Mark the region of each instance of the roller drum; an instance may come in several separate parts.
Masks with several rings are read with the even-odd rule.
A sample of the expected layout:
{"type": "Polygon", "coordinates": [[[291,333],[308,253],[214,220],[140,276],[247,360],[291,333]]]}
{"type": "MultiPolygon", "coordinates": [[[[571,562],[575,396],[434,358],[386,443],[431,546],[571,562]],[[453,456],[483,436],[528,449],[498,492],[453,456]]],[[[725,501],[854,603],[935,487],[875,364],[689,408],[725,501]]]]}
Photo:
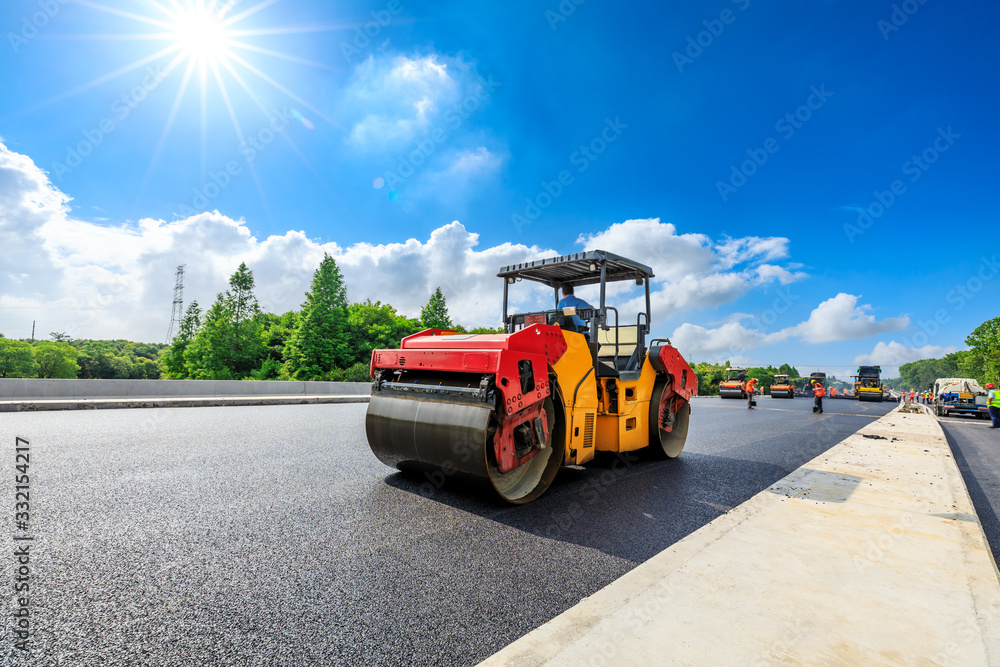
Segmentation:
{"type": "Polygon", "coordinates": [[[367,412],[366,429],[369,443],[374,454],[386,465],[404,470],[410,469],[435,468],[452,469],[460,473],[480,478],[487,478],[486,445],[490,435],[489,424],[492,411],[491,406],[443,402],[404,397],[372,395],[367,412]]]}
{"type": "Polygon", "coordinates": [[[370,447],[378,459],[387,465],[403,470],[442,469],[450,476],[456,475],[481,481],[489,486],[505,500],[517,504],[528,502],[540,496],[550,485],[562,461],[564,431],[556,420],[551,398],[544,399],[550,430],[547,444],[529,460],[506,474],[499,473],[495,462],[493,441],[497,425],[493,407],[488,404],[455,402],[439,399],[433,395],[422,397],[385,395],[375,392],[369,403],[366,420],[366,430],[370,447]]]}

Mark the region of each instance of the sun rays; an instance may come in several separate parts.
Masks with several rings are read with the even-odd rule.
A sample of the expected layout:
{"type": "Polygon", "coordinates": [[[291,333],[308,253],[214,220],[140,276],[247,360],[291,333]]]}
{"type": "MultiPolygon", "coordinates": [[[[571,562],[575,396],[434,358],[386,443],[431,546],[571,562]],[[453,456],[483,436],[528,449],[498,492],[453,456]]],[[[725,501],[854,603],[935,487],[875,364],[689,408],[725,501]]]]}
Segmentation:
{"type": "MultiPolygon", "coordinates": [[[[324,64],[254,43],[255,38],[336,30],[344,26],[315,25],[278,27],[254,27],[246,21],[281,0],[262,0],[251,5],[241,0],[145,0],[126,9],[90,0],[77,0],[76,4],[132,22],[145,32],[125,32],[96,35],[65,35],[71,39],[147,41],[151,43],[151,52],[42,103],[47,104],[71,97],[151,64],[165,63],[162,76],[179,80],[172,100],[167,105],[163,128],[156,141],[140,192],[145,188],[154,173],[177,120],[186,104],[197,104],[201,126],[199,151],[202,179],[207,172],[210,117],[225,117],[232,125],[234,138],[243,143],[245,127],[256,122],[265,123],[272,119],[284,103],[293,104],[338,128],[336,121],[299,95],[286,80],[267,73],[264,60],[274,59],[326,70],[337,69],[324,64]],[[242,91],[250,103],[239,104],[233,98],[233,89],[242,91]],[[279,98],[277,104],[267,96],[268,90],[279,98]],[[258,121],[247,118],[247,108],[258,121]],[[211,108],[210,98],[218,108],[211,108]]],[[[296,109],[289,112],[311,131],[316,126],[296,109]]],[[[267,204],[254,166],[251,162],[249,166],[262,203],[267,204]]],[[[282,137],[304,162],[304,155],[285,132],[282,137]]]]}

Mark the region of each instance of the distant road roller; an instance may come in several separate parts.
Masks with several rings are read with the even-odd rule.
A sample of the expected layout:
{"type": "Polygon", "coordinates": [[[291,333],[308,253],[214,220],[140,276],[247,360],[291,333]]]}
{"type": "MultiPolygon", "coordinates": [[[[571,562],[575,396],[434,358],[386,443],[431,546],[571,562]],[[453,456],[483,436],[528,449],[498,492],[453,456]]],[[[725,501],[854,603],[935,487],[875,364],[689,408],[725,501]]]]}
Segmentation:
{"type": "Polygon", "coordinates": [[[880,379],[881,368],[878,366],[860,366],[859,369],[855,384],[855,395],[859,401],[867,401],[882,402],[884,399],[884,391],[880,379]]]}
{"type": "Polygon", "coordinates": [[[444,330],[427,330],[403,339],[399,350],[373,350],[371,363],[372,393],[365,422],[370,449],[383,463],[404,470],[436,470],[446,475],[480,479],[508,503],[521,504],[537,499],[552,482],[561,465],[580,465],[594,458],[596,452],[645,452],[661,458],[676,458],[684,448],[690,419],[690,399],[698,390],[697,375],[667,338],[649,340],[651,268],[608,252],[597,250],[503,267],[497,275],[503,279],[504,334],[466,335],[444,330]],[[553,288],[558,306],[560,286],[600,285],[599,307],[590,309],[570,308],[508,314],[509,287],[525,279],[553,288]],[[632,323],[620,323],[617,309],[606,304],[607,283],[631,280],[645,289],[645,312],[639,312],[632,323]]]}
{"type": "Polygon", "coordinates": [[[770,394],[772,398],[794,398],[794,387],[788,375],[779,374],[774,376],[774,380],[770,388],[770,394]]]}
{"type": "Polygon", "coordinates": [[[746,399],[748,396],[746,376],[746,369],[730,367],[726,369],[726,378],[720,382],[719,389],[721,398],[727,398],[746,399]]]}

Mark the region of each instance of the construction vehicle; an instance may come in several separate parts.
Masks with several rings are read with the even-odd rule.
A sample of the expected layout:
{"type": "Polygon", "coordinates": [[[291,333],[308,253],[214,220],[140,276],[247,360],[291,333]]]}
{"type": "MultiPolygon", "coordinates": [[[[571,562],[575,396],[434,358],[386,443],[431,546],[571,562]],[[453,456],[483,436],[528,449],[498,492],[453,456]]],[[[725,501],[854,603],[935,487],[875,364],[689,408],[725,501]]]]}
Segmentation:
{"type": "Polygon", "coordinates": [[[788,375],[783,375],[779,374],[774,376],[773,382],[770,387],[770,394],[772,398],[794,398],[795,391],[794,386],[790,381],[788,375]]]}
{"type": "Polygon", "coordinates": [[[855,389],[855,395],[859,401],[882,402],[885,396],[884,386],[880,380],[880,376],[881,370],[880,366],[860,366],[856,376],[855,389]]]}
{"type": "Polygon", "coordinates": [[[935,413],[939,416],[944,416],[960,414],[979,416],[988,420],[989,416],[987,400],[987,391],[980,386],[977,380],[968,378],[943,378],[935,381],[932,391],[935,413]]]}
{"type": "Polygon", "coordinates": [[[520,504],[535,500],[550,486],[560,466],[585,464],[599,452],[643,451],[658,458],[677,458],[685,445],[690,415],[690,400],[699,390],[696,374],[668,339],[650,339],[650,280],[655,276],[649,267],[605,251],[595,250],[503,267],[497,275],[503,279],[504,334],[468,335],[433,328],[402,339],[399,350],[373,350],[371,362],[372,392],[365,422],[370,449],[383,463],[404,470],[436,470],[435,480],[451,476],[479,479],[509,503],[520,504]],[[558,307],[560,286],[600,285],[599,307],[589,309],[566,308],[508,315],[509,286],[527,280],[554,288],[558,307]],[[645,309],[629,324],[619,322],[618,310],[606,304],[607,283],[631,280],[645,289],[645,309]],[[587,324],[579,331],[576,318],[587,324]]]}
{"type": "Polygon", "coordinates": [[[726,378],[720,382],[719,389],[721,398],[727,398],[746,399],[748,395],[746,376],[746,369],[730,367],[726,369],[726,378]]]}

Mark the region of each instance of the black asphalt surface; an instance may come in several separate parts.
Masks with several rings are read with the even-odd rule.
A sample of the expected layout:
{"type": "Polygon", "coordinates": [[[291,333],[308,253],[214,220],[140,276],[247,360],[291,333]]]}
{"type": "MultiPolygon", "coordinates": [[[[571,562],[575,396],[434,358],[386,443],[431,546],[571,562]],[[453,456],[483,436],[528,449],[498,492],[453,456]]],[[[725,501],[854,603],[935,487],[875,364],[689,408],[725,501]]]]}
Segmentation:
{"type": "MultiPolygon", "coordinates": [[[[752,496],[895,406],[827,399],[825,415],[812,415],[810,399],[763,399],[753,412],[737,400],[695,399],[687,448],[678,460],[663,462],[611,459],[561,471],[552,488],[536,502],[520,507],[501,505],[474,488],[399,473],[382,465],[369,451],[364,432],[365,404],[11,413],[0,415],[0,431],[11,474],[4,474],[4,507],[12,508],[15,435],[31,442],[31,606],[34,634],[30,662],[12,648],[11,617],[7,615],[0,663],[39,665],[473,665],[752,496]]],[[[11,517],[4,553],[13,553],[11,517]]],[[[12,577],[12,557],[2,571],[12,577]]]]}
{"type": "Polygon", "coordinates": [[[997,513],[1000,508],[1000,429],[990,429],[991,422],[971,416],[953,416],[939,419],[960,469],[996,561],[1000,562],[1000,520],[997,513]]]}

